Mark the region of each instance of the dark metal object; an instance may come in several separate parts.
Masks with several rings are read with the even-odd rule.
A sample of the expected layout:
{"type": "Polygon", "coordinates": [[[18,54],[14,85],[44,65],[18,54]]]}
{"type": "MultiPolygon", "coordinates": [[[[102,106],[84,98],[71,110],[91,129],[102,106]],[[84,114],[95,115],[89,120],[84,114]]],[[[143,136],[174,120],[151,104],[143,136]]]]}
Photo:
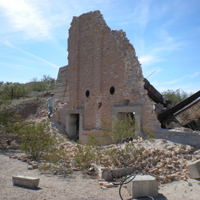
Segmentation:
{"type": "Polygon", "coordinates": [[[154,102],[159,103],[160,103],[166,107],[167,105],[171,103],[170,101],[164,98],[163,97],[150,83],[147,79],[144,78],[144,89],[145,89],[149,92],[147,93],[148,95],[154,102]]]}
{"type": "Polygon", "coordinates": [[[186,106],[182,109],[175,113],[174,114],[175,117],[182,126],[186,126],[184,125],[188,124],[194,120],[200,118],[200,98],[197,99],[188,105],[186,106]]]}
{"type": "Polygon", "coordinates": [[[173,116],[173,114],[180,110],[189,104],[196,99],[200,97],[200,89],[199,91],[192,95],[186,99],[182,101],[176,105],[162,113],[158,115],[158,118],[160,122],[162,122],[173,116]]]}

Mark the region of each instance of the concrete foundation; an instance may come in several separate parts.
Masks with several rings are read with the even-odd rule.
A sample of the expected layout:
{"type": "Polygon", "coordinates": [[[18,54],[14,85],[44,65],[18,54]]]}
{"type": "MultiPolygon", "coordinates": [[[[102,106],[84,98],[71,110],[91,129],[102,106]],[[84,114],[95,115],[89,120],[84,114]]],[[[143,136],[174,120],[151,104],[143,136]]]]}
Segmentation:
{"type": "Polygon", "coordinates": [[[18,186],[29,188],[37,188],[39,184],[39,180],[40,180],[39,178],[29,177],[21,175],[16,175],[18,176],[13,176],[12,179],[13,185],[18,186]]]}
{"type": "Polygon", "coordinates": [[[131,182],[127,184],[127,188],[129,193],[132,197],[132,198],[143,197],[149,196],[156,197],[158,194],[158,184],[156,179],[155,178],[155,177],[148,175],[137,175],[131,182]]]}
{"type": "Polygon", "coordinates": [[[120,178],[124,176],[129,175],[133,173],[134,169],[133,167],[122,168],[112,169],[106,168],[102,166],[94,164],[91,165],[94,167],[96,174],[97,172],[98,177],[107,181],[110,181],[114,179],[112,178],[120,178]]]}
{"type": "Polygon", "coordinates": [[[195,179],[196,179],[200,178],[200,160],[197,160],[193,162],[188,165],[189,171],[189,177],[195,179]]]}

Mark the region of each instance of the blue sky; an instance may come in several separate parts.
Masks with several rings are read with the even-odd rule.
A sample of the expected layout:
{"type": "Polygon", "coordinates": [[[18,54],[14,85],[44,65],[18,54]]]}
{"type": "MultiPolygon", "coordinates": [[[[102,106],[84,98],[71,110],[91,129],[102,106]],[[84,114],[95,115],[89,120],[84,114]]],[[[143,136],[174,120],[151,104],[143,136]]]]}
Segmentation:
{"type": "Polygon", "coordinates": [[[170,89],[180,89],[187,92],[197,92],[200,88],[200,0],[106,0],[9,0],[0,0],[0,81],[25,83],[30,81],[34,78],[40,79],[45,75],[49,75],[54,78],[57,78],[58,68],[68,64],[67,55],[67,44],[68,32],[73,16],[78,16],[89,11],[100,10],[108,26],[112,29],[122,30],[126,32],[127,37],[133,45],[139,60],[142,65],[143,73],[144,77],[148,79],[155,88],[161,92],[170,89]]]}

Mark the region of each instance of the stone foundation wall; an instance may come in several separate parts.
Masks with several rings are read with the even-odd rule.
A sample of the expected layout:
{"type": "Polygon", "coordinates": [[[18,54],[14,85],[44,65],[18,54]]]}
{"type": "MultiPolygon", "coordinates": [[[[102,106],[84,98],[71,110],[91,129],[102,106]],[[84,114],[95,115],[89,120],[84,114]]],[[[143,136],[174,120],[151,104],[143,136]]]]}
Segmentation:
{"type": "Polygon", "coordinates": [[[56,111],[53,115],[53,118],[56,122],[60,123],[66,127],[66,114],[67,104],[63,104],[63,106],[56,111]]]}

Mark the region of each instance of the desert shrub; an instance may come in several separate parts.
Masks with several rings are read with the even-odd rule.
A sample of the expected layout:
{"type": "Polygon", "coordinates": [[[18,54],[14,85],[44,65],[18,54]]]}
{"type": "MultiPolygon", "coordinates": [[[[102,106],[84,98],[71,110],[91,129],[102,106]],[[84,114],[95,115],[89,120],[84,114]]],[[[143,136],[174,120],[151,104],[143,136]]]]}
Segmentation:
{"type": "MultiPolygon", "coordinates": [[[[11,106],[10,106],[12,102],[7,100],[0,100],[0,146],[4,148],[7,148],[3,142],[4,141],[8,139],[9,139],[9,133],[13,133],[13,125],[16,123],[21,123],[22,121],[21,117],[13,112],[13,110],[11,106]]],[[[17,134],[12,134],[13,139],[19,138],[17,134]]]]}
{"type": "Polygon", "coordinates": [[[98,143],[98,141],[97,136],[93,135],[90,135],[88,141],[88,145],[92,146],[96,146],[98,143]]]}
{"type": "Polygon", "coordinates": [[[143,132],[145,133],[141,133],[142,138],[148,140],[152,142],[156,139],[156,137],[155,133],[147,129],[143,132]]]}
{"type": "Polygon", "coordinates": [[[50,123],[51,122],[47,121],[46,122],[42,122],[38,123],[32,122],[16,123],[13,127],[13,132],[17,132],[20,136],[21,138],[21,142],[20,149],[26,153],[29,157],[36,160],[40,162],[39,169],[42,173],[65,174],[71,173],[70,164],[68,157],[66,155],[66,151],[64,147],[59,143],[61,143],[61,139],[56,132],[51,131],[50,127],[50,123]]]}
{"type": "Polygon", "coordinates": [[[42,76],[44,77],[40,80],[37,80],[37,78],[32,78],[34,79],[29,82],[24,84],[19,83],[5,82],[7,83],[1,82],[0,83],[0,99],[6,100],[10,100],[17,99],[23,97],[30,96],[28,95],[32,92],[49,92],[54,90],[55,84],[55,79],[49,76],[45,75],[42,76]]]}
{"type": "Polygon", "coordinates": [[[74,158],[77,168],[78,166],[81,170],[86,169],[89,167],[90,167],[91,163],[95,162],[96,156],[96,149],[89,145],[82,145],[78,144],[76,147],[74,154],[74,158]]]}
{"type": "Polygon", "coordinates": [[[136,138],[135,132],[138,128],[134,118],[132,119],[129,117],[127,116],[126,115],[124,120],[117,120],[113,118],[112,119],[114,125],[112,127],[112,122],[110,121],[105,120],[101,119],[102,128],[103,132],[102,136],[104,137],[108,137],[112,138],[113,142],[116,143],[122,142],[126,140],[130,140],[136,138]]]}
{"type": "Polygon", "coordinates": [[[50,153],[54,152],[55,156],[55,160],[56,159],[56,155],[55,148],[59,143],[58,137],[56,133],[54,131],[53,134],[50,130],[49,122],[41,122],[37,124],[33,122],[34,123],[29,124],[25,123],[21,124],[16,124],[13,128],[13,130],[17,132],[21,137],[21,144],[20,149],[24,151],[27,155],[31,156],[34,159],[38,160],[38,159],[47,157],[50,153]]]}
{"type": "Polygon", "coordinates": [[[24,85],[25,84],[15,83],[5,83],[0,86],[0,99],[6,100],[10,100],[17,99],[26,95],[26,91],[24,85]]]}
{"type": "Polygon", "coordinates": [[[55,86],[55,79],[49,76],[43,75],[43,78],[41,80],[37,80],[37,78],[32,78],[34,79],[25,85],[26,90],[30,93],[33,91],[36,92],[40,92],[44,91],[46,92],[53,91],[55,86]]]}
{"type": "Polygon", "coordinates": [[[36,91],[39,92],[47,90],[46,89],[46,83],[39,81],[35,82],[33,81],[29,83],[26,85],[26,89],[30,92],[29,93],[32,91],[36,91]]]}
{"type": "Polygon", "coordinates": [[[50,152],[44,156],[44,157],[45,163],[44,161],[41,165],[40,163],[39,170],[43,173],[47,173],[56,174],[65,175],[72,172],[70,162],[66,154],[64,147],[61,145],[58,147],[56,147],[52,148],[50,152]]]}

